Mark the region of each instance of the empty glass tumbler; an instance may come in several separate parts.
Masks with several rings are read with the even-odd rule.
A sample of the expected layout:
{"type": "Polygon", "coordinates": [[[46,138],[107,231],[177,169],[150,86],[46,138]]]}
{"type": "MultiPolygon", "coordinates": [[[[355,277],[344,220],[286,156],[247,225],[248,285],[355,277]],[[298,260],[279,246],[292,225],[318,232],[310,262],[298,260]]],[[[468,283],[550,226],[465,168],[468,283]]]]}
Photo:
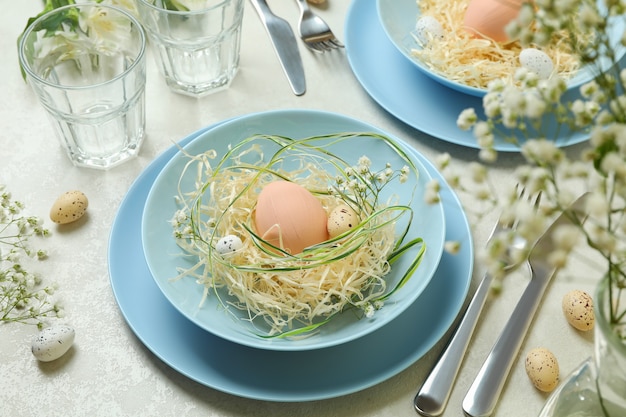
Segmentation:
{"type": "Polygon", "coordinates": [[[105,169],[110,168],[136,155],[144,138],[145,120],[145,35],[139,22],[130,14],[119,8],[91,3],[84,3],[57,8],[40,17],[26,30],[19,43],[19,57],[23,72],[48,114],[57,135],[74,165],[105,169]]]}
{"type": "Polygon", "coordinates": [[[239,64],[241,32],[244,5],[243,0],[137,0],[137,6],[140,18],[149,37],[152,49],[161,72],[171,90],[183,94],[198,97],[227,88],[235,77],[239,64]]]}

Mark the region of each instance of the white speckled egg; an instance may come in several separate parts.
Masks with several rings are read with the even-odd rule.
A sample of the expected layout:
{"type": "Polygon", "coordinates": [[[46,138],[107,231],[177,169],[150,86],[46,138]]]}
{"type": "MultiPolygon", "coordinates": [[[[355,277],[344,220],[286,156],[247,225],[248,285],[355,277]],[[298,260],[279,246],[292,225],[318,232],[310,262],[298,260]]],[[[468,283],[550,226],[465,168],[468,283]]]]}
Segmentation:
{"type": "Polygon", "coordinates": [[[535,387],[541,391],[546,392],[552,391],[559,384],[559,366],[556,358],[552,352],[545,348],[535,348],[528,352],[525,362],[525,367],[527,375],[535,387]]]}
{"type": "Polygon", "coordinates": [[[550,57],[544,52],[534,48],[526,48],[521,51],[519,55],[519,60],[522,67],[537,74],[540,79],[548,79],[552,73],[554,66],[550,57]]]}
{"type": "Polygon", "coordinates": [[[431,16],[421,16],[418,20],[416,24],[415,30],[417,38],[425,45],[429,43],[431,39],[442,39],[444,36],[444,30],[440,22],[435,18],[431,16]]]}
{"type": "Polygon", "coordinates": [[[75,338],[75,331],[72,327],[65,325],[57,325],[43,329],[39,334],[37,338],[33,340],[31,348],[33,354],[39,361],[46,362],[52,361],[57,359],[64,355],[71,347],[75,338]]]}
{"type": "Polygon", "coordinates": [[[233,235],[227,235],[218,240],[215,247],[216,251],[222,255],[234,252],[242,248],[243,246],[242,240],[237,236],[233,235]]]}
{"type": "Polygon", "coordinates": [[[333,238],[341,234],[350,230],[360,223],[357,213],[352,208],[345,204],[340,204],[332,210],[328,218],[327,227],[328,233],[330,238],[333,238]]]}
{"type": "Polygon", "coordinates": [[[60,224],[64,224],[73,222],[81,218],[86,212],[88,205],[88,199],[84,193],[74,190],[76,191],[69,191],[61,195],[54,203],[50,211],[50,219],[54,222],[60,224]]]}
{"type": "Polygon", "coordinates": [[[573,290],[564,295],[562,302],[562,310],[569,324],[578,330],[585,331],[591,330],[594,326],[595,320],[595,316],[593,308],[593,301],[591,296],[586,292],[579,290],[573,290]]]}

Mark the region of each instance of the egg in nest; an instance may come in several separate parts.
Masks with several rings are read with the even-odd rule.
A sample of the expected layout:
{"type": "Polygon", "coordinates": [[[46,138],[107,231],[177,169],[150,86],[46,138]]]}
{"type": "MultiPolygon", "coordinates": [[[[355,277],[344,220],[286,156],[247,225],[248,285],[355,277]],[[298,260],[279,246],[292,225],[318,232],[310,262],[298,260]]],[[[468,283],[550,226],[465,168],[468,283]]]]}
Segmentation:
{"type": "Polygon", "coordinates": [[[284,250],[293,255],[301,253],[305,248],[328,240],[327,223],[328,219],[327,214],[320,201],[313,194],[303,187],[295,183],[287,181],[276,181],[268,184],[260,191],[255,211],[255,223],[258,234],[269,243],[284,250]]]}

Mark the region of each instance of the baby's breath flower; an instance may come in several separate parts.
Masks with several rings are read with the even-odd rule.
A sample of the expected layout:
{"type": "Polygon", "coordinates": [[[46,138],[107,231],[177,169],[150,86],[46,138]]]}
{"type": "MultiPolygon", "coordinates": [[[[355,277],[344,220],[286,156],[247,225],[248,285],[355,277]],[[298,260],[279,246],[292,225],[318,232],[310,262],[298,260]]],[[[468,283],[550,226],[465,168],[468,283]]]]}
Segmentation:
{"type": "Polygon", "coordinates": [[[486,166],[483,165],[477,162],[471,162],[469,165],[470,172],[472,176],[473,181],[478,183],[482,183],[486,181],[488,173],[486,166]]]}
{"type": "Polygon", "coordinates": [[[586,201],[586,205],[585,210],[591,215],[595,217],[601,218],[606,216],[609,212],[609,205],[605,197],[602,193],[598,192],[591,192],[586,201]]]}
{"type": "Polygon", "coordinates": [[[479,122],[474,125],[473,133],[480,145],[486,148],[493,146],[493,133],[491,128],[487,122],[479,122]],[[486,146],[481,145],[483,144],[486,146]]]}
{"type": "Polygon", "coordinates": [[[408,180],[408,176],[410,172],[410,171],[409,167],[405,165],[405,166],[402,167],[400,171],[399,181],[401,184],[407,182],[408,180]]]}
{"type": "Polygon", "coordinates": [[[450,154],[446,152],[442,153],[437,156],[435,161],[437,165],[440,170],[444,170],[449,165],[451,158],[450,154]]]}
{"type": "Polygon", "coordinates": [[[559,249],[568,252],[570,252],[578,243],[582,234],[580,230],[577,226],[570,224],[565,224],[556,228],[552,236],[552,240],[555,246],[559,249]]]}
{"type": "Polygon", "coordinates": [[[461,242],[457,241],[446,241],[444,244],[444,250],[449,253],[454,255],[458,254],[461,248],[461,242]]]}
{"type": "Polygon", "coordinates": [[[592,97],[595,93],[599,91],[599,86],[595,79],[591,81],[586,83],[581,86],[579,90],[583,98],[588,98],[592,97]]]}
{"type": "Polygon", "coordinates": [[[484,148],[479,151],[479,159],[485,162],[495,162],[497,158],[497,152],[492,148],[484,148]]]}
{"type": "Polygon", "coordinates": [[[583,3],[580,8],[578,13],[579,21],[580,26],[585,30],[593,30],[597,27],[602,23],[603,19],[598,13],[598,8],[592,7],[588,4],[583,3]]]}
{"type": "Polygon", "coordinates": [[[478,119],[474,109],[472,107],[467,109],[463,110],[457,119],[457,126],[462,130],[468,130],[475,124],[478,119]]]}
{"type": "Polygon", "coordinates": [[[431,204],[438,203],[440,200],[439,192],[441,186],[438,180],[432,178],[426,185],[424,195],[424,199],[426,203],[431,204]]]}
{"type": "MultiPolygon", "coordinates": [[[[54,306],[49,297],[54,294],[55,286],[41,287],[42,279],[38,274],[32,273],[23,267],[23,255],[40,260],[47,258],[47,251],[39,249],[33,249],[30,244],[31,237],[45,237],[49,235],[48,230],[42,227],[41,219],[31,216],[22,216],[24,205],[18,201],[12,201],[10,193],[4,192],[1,197],[0,210],[0,322],[17,322],[35,324],[41,327],[44,320],[58,315],[54,306]]],[[[4,186],[0,184],[0,190],[4,190],[4,186]]]]}
{"type": "MultiPolygon", "coordinates": [[[[621,18],[626,10],[626,0],[607,0],[603,2],[576,0],[536,0],[522,5],[517,18],[506,27],[507,33],[514,34],[523,46],[545,44],[557,33],[580,58],[580,63],[594,68],[593,79],[579,87],[579,95],[565,94],[568,89],[566,80],[561,75],[539,80],[525,69],[518,69],[512,77],[517,87],[512,87],[510,80],[493,80],[481,102],[485,120],[474,118],[476,111],[464,110],[457,119],[458,126],[472,131],[480,150],[479,157],[484,162],[496,161],[495,138],[518,144],[526,162],[515,170],[515,177],[527,195],[541,195],[541,203],[537,209],[524,199],[519,199],[519,187],[505,193],[504,200],[492,195],[489,200],[503,206],[500,217],[501,222],[516,222],[516,229],[505,235],[492,238],[481,255],[486,269],[494,275],[494,286],[501,288],[505,274],[503,258],[515,235],[530,242],[546,231],[548,220],[565,213],[571,223],[551,231],[556,250],[548,255],[550,263],[559,268],[565,266],[568,258],[584,241],[589,249],[605,259],[606,269],[598,271],[600,275],[607,274],[614,288],[622,290],[626,273],[626,129],[626,71],[622,62],[613,62],[621,56],[617,49],[626,45],[626,31],[621,34],[620,45],[615,45],[614,35],[608,32],[614,23],[607,19],[621,18]],[[566,152],[560,147],[568,143],[570,133],[587,135],[590,139],[581,151],[566,152]],[[575,212],[569,206],[584,192],[588,194],[583,213],[575,212]],[[588,37],[580,36],[581,32],[594,34],[588,37]],[[544,123],[546,117],[551,117],[550,123],[544,123]],[[607,67],[606,62],[615,64],[607,67]]],[[[483,172],[460,176],[451,172],[449,155],[445,155],[440,165],[449,184],[472,198],[471,209],[482,206],[486,197],[481,191],[483,172]]],[[[614,329],[626,328],[626,312],[622,304],[609,312],[614,329]]],[[[520,251],[518,261],[528,256],[528,251],[520,251]]],[[[618,334],[626,341],[626,334],[617,330],[618,334]]],[[[618,305],[618,296],[611,304],[618,305]]]]}
{"type": "Polygon", "coordinates": [[[561,162],[564,156],[562,151],[552,142],[544,139],[530,140],[523,145],[521,150],[526,159],[538,165],[543,166],[555,165],[561,162]]]}
{"type": "Polygon", "coordinates": [[[525,103],[524,112],[525,116],[531,119],[537,119],[543,116],[546,111],[548,107],[547,103],[543,99],[542,97],[532,92],[525,95],[526,105],[525,103]]]}
{"type": "Polygon", "coordinates": [[[568,252],[558,249],[553,251],[549,254],[547,259],[550,264],[555,268],[562,268],[566,266],[568,257],[568,252]]]}
{"type": "Polygon", "coordinates": [[[359,166],[365,167],[369,169],[371,166],[371,160],[366,156],[364,155],[359,158],[358,163],[359,166]]]}

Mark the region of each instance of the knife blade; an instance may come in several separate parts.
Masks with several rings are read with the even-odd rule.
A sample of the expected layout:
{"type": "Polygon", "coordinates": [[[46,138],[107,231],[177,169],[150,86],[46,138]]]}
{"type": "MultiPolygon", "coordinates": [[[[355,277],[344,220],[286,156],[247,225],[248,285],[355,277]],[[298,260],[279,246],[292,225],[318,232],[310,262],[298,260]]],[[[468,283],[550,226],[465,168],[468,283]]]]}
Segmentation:
{"type": "MultiPolygon", "coordinates": [[[[562,213],[544,233],[534,246],[529,255],[532,277],[511,315],[501,334],[497,340],[467,393],[463,401],[462,406],[465,415],[471,417],[486,417],[492,415],[511,368],[546,289],[553,276],[557,273],[557,269],[550,264],[546,258],[554,248],[552,237],[554,230],[570,221],[567,215],[562,213]]],[[[587,193],[583,194],[570,206],[569,211],[574,211],[582,218],[581,210],[584,206],[587,193]]]]}
{"type": "Polygon", "coordinates": [[[288,22],[273,13],[265,0],[250,0],[261,20],[269,36],[274,49],[279,59],[282,68],[288,80],[293,93],[298,96],[304,94],[306,90],[305,76],[302,62],[296,38],[292,29],[288,22]]]}

